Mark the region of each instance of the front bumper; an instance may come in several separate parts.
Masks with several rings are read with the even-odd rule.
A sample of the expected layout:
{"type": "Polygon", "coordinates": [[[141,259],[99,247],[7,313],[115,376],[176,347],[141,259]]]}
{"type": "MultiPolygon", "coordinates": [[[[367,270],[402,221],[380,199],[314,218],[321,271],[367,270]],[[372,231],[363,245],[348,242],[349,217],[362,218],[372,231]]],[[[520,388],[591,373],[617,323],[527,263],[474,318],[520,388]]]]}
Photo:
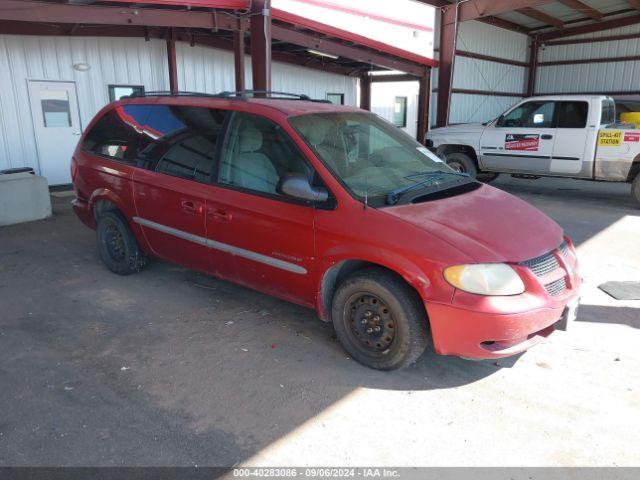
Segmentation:
{"type": "Polygon", "coordinates": [[[430,303],[426,305],[435,349],[438,354],[459,356],[467,358],[482,359],[500,358],[514,355],[525,351],[549,337],[556,330],[566,330],[567,324],[575,314],[579,299],[580,277],[575,269],[568,278],[568,288],[559,295],[554,296],[545,291],[533,276],[523,271],[524,281],[528,288],[524,294],[510,297],[485,297],[457,291],[451,304],[430,303]]]}

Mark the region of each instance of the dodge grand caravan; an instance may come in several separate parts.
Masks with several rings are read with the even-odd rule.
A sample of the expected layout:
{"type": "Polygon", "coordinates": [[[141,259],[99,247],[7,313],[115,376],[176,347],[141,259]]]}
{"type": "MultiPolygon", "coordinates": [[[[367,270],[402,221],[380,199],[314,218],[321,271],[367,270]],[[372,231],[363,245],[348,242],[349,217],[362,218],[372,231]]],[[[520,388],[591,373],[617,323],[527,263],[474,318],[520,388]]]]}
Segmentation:
{"type": "Polygon", "coordinates": [[[321,320],[332,322],[339,340],[352,357],[371,368],[390,370],[415,362],[431,340],[437,353],[486,360],[523,352],[568,323],[575,315],[580,280],[574,248],[557,223],[523,201],[453,170],[402,131],[369,112],[295,96],[267,95],[258,99],[246,92],[233,94],[158,94],[124,99],[104,107],[86,129],[73,156],[71,167],[76,194],[74,209],[84,223],[97,231],[97,247],[107,268],[122,276],[142,270],[149,255],[199,270],[316,310],[321,320]]]}

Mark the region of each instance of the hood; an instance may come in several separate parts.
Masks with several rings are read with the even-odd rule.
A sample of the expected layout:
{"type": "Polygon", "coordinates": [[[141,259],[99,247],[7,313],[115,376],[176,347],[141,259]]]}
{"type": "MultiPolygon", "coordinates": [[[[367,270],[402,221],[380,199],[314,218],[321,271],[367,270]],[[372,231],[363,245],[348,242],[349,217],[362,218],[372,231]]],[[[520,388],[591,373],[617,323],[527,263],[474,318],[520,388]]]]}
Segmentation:
{"type": "Polygon", "coordinates": [[[487,127],[481,123],[466,123],[464,124],[454,124],[443,127],[432,129],[427,133],[427,136],[434,136],[447,134],[474,133],[482,131],[487,127]]]}
{"type": "Polygon", "coordinates": [[[563,230],[553,220],[531,205],[512,195],[487,185],[483,185],[471,192],[447,198],[415,204],[385,208],[383,211],[407,222],[452,245],[478,262],[519,262],[540,256],[558,247],[563,240],[563,230]]]}

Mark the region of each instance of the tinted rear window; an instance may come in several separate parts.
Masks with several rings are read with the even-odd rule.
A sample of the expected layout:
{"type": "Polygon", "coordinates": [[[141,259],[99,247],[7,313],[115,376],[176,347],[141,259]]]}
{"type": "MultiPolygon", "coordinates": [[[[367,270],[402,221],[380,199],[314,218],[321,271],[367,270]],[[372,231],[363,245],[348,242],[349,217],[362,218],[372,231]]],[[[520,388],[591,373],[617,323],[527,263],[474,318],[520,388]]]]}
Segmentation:
{"type": "Polygon", "coordinates": [[[225,111],[200,107],[161,105],[121,105],[116,107],[101,118],[87,135],[84,146],[87,151],[140,167],[179,177],[200,181],[208,181],[214,168],[218,141],[226,115],[225,111]]]}

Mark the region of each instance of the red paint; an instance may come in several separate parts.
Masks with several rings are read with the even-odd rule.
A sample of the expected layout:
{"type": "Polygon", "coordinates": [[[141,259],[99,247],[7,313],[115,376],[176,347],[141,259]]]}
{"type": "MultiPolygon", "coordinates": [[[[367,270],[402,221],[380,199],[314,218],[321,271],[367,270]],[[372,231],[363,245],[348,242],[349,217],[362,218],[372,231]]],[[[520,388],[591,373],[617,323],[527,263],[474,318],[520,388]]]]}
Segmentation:
{"type": "Polygon", "coordinates": [[[627,142],[640,142],[640,132],[625,132],[624,137],[624,141],[627,142]]]}
{"type": "Polygon", "coordinates": [[[219,185],[198,183],[131,166],[86,153],[79,144],[74,154],[76,199],[73,208],[84,223],[95,229],[93,211],[98,200],[109,200],[122,211],[144,252],[211,274],[314,309],[326,319],[322,298],[324,277],[329,269],[345,260],[360,260],[383,266],[399,274],[419,293],[428,314],[437,353],[477,358],[496,358],[517,353],[548,337],[568,303],[577,297],[580,281],[575,260],[556,255],[560,268],[544,281],[564,277],[568,287],[560,296],[549,295],[538,277],[517,262],[541,256],[557,248],[563,240],[563,230],[548,217],[524,201],[487,185],[465,194],[418,204],[381,208],[365,207],[350,195],[316,157],[288,123],[288,116],[305,113],[357,110],[351,107],[299,101],[262,99],[237,100],[200,97],[130,98],[105,107],[96,118],[118,105],[153,103],[197,106],[248,112],[268,118],[280,125],[305,156],[336,199],[336,209],[317,209],[219,185]],[[511,264],[523,280],[527,291],[517,296],[489,297],[457,291],[443,279],[443,269],[454,264],[504,262],[511,264]],[[209,248],[134,223],[133,217],[140,217],[215,241],[288,262],[307,271],[304,275],[209,248]]]}
{"type": "Polygon", "coordinates": [[[539,147],[539,135],[535,134],[507,134],[506,137],[504,146],[505,150],[532,151],[538,151],[539,147]]]}

